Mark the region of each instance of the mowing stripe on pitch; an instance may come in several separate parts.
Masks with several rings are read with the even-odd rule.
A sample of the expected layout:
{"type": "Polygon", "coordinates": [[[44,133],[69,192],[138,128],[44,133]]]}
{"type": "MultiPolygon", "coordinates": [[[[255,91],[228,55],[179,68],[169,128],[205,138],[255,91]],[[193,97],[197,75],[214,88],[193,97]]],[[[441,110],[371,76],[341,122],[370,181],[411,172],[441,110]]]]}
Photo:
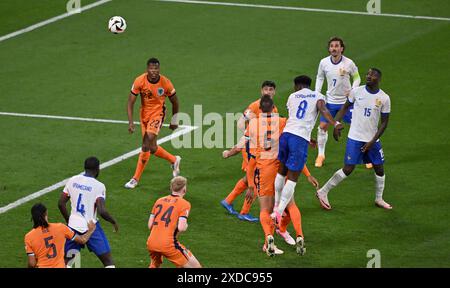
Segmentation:
{"type": "MultiPolygon", "coordinates": [[[[34,30],[44,26],[55,22],[70,16],[75,15],[80,13],[71,13],[67,12],[65,13],[35,24],[25,28],[8,34],[0,37],[0,42],[34,30]]],[[[102,0],[87,5],[80,8],[81,12],[85,11],[90,9],[101,5],[113,1],[111,0],[102,0]]]]}
{"type": "MultiPolygon", "coordinates": [[[[50,186],[29,195],[25,197],[19,199],[12,203],[0,208],[0,215],[6,212],[30,201],[64,186],[70,178],[67,178],[63,180],[50,186]]],[[[141,147],[131,151],[108,161],[100,165],[100,169],[104,169],[134,156],[140,153],[141,147]]],[[[199,127],[193,126],[185,126],[184,128],[160,139],[158,139],[157,144],[160,145],[173,139],[185,134],[189,133],[199,127]]]]}
{"type": "MultiPolygon", "coordinates": [[[[76,117],[64,116],[53,115],[37,114],[16,113],[12,112],[0,112],[0,115],[5,116],[21,117],[32,118],[56,119],[61,120],[69,120],[76,121],[93,122],[108,123],[123,124],[128,124],[128,121],[120,120],[89,118],[76,117]]],[[[186,128],[193,127],[195,126],[185,125],[179,125],[180,128],[186,128]]],[[[134,124],[140,125],[140,122],[136,121],[135,120],[134,124]]],[[[163,124],[163,126],[167,127],[170,125],[166,124],[163,124]]],[[[199,127],[195,127],[196,130],[199,127]]]]}
{"type": "MultiPolygon", "coordinates": [[[[219,6],[233,6],[238,7],[259,8],[268,9],[285,10],[289,10],[309,12],[333,13],[338,14],[348,14],[370,16],[379,16],[400,18],[419,19],[427,20],[450,21],[450,18],[442,17],[421,16],[398,14],[382,13],[378,14],[366,12],[345,10],[324,9],[314,8],[297,7],[287,6],[265,5],[258,4],[240,3],[218,2],[206,1],[184,0],[155,0],[161,2],[170,2],[190,4],[216,5],[219,6]]],[[[367,3],[365,1],[364,5],[367,3]]]]}

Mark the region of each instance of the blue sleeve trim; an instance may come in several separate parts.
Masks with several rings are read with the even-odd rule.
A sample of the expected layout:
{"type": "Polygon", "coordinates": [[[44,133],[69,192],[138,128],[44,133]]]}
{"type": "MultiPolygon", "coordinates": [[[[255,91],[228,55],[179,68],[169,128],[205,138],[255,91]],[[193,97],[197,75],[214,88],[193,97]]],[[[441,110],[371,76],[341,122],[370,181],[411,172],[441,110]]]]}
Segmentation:
{"type": "Polygon", "coordinates": [[[381,113],[382,116],[386,116],[390,114],[391,113],[381,113]]]}

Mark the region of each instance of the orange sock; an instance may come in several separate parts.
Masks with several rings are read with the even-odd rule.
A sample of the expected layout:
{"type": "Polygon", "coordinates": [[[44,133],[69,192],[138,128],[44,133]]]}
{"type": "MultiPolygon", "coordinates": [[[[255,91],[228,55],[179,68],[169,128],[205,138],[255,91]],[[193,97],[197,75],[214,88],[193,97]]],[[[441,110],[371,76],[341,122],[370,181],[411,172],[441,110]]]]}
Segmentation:
{"type": "Polygon", "coordinates": [[[176,157],[168,152],[163,148],[160,146],[159,145],[154,155],[160,158],[162,158],[168,161],[173,164],[176,160],[176,157]]]}
{"type": "Polygon", "coordinates": [[[281,222],[279,226],[279,231],[283,233],[286,232],[287,228],[287,227],[291,221],[290,215],[288,210],[285,210],[286,214],[287,215],[283,216],[281,222]]]}
{"type": "Polygon", "coordinates": [[[265,236],[269,235],[273,235],[274,231],[274,224],[271,218],[270,219],[270,214],[268,210],[265,210],[261,209],[260,214],[260,222],[262,226],[263,231],[265,236]]]}
{"type": "Polygon", "coordinates": [[[296,236],[302,236],[303,238],[303,234],[301,220],[301,215],[300,211],[296,205],[297,204],[292,204],[290,205],[289,205],[287,209],[288,209],[294,228],[296,232],[296,236]]]}
{"type": "Polygon", "coordinates": [[[240,213],[241,214],[248,214],[250,211],[252,204],[254,201],[256,197],[255,192],[251,201],[247,201],[247,199],[245,199],[241,210],[240,213]]]}
{"type": "Polygon", "coordinates": [[[232,204],[236,197],[239,195],[249,187],[247,185],[241,178],[236,184],[234,188],[231,193],[227,196],[225,200],[228,204],[232,204]]]}
{"type": "Polygon", "coordinates": [[[150,157],[150,153],[149,151],[145,152],[141,151],[143,152],[140,152],[138,161],[134,176],[132,177],[135,179],[138,181],[139,181],[147,163],[150,157]]]}

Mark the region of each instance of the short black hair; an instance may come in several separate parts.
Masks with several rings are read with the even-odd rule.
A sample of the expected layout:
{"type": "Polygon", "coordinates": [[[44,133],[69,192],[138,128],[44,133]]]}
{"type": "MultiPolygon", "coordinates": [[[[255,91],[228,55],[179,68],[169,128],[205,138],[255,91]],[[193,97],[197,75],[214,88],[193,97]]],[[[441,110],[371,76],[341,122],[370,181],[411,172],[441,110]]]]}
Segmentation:
{"type": "Polygon", "coordinates": [[[48,223],[45,219],[46,211],[47,213],[47,209],[42,203],[38,203],[34,205],[33,206],[31,209],[32,220],[34,224],[33,223],[33,228],[44,227],[42,228],[46,228],[50,225],[48,223]]]}
{"type": "Polygon", "coordinates": [[[329,48],[331,43],[332,42],[337,41],[339,42],[341,47],[343,47],[343,53],[345,50],[345,44],[342,38],[340,38],[335,36],[329,39],[327,48],[329,48]]]}
{"type": "Polygon", "coordinates": [[[312,82],[312,79],[309,77],[305,75],[300,75],[302,76],[297,76],[294,80],[294,84],[298,86],[298,85],[307,86],[305,87],[310,87],[312,82]]]}
{"type": "Polygon", "coordinates": [[[382,73],[380,69],[376,68],[370,68],[370,70],[376,71],[380,77],[382,77],[382,73]]]}
{"type": "Polygon", "coordinates": [[[270,95],[265,94],[265,95],[262,96],[260,100],[260,107],[264,114],[265,113],[270,113],[273,108],[274,103],[273,100],[270,95]],[[269,109],[270,107],[270,111],[269,109]]]}
{"type": "Polygon", "coordinates": [[[266,80],[262,83],[261,88],[267,87],[265,86],[270,87],[274,87],[272,88],[276,89],[276,85],[274,81],[268,80],[266,80]]]}
{"type": "Polygon", "coordinates": [[[156,58],[152,58],[154,57],[150,58],[147,62],[147,66],[151,64],[156,64],[160,65],[160,63],[158,59],[156,58]]]}
{"type": "Polygon", "coordinates": [[[91,156],[86,159],[84,163],[84,167],[86,171],[93,171],[91,172],[97,171],[99,170],[100,162],[97,157],[91,156]]]}

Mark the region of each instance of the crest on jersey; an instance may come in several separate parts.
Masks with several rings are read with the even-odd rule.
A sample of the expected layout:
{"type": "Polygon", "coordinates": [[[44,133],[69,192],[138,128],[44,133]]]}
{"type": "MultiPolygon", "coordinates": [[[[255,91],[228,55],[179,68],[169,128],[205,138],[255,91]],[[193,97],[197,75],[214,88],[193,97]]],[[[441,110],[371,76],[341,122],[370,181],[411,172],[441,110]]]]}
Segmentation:
{"type": "Polygon", "coordinates": [[[345,75],[347,71],[343,68],[339,68],[339,72],[340,76],[345,76],[345,75]]]}
{"type": "Polygon", "coordinates": [[[157,91],[158,95],[158,96],[162,96],[164,93],[164,89],[160,87],[160,89],[159,87],[157,91]]]}
{"type": "Polygon", "coordinates": [[[382,104],[381,100],[377,98],[375,101],[375,105],[378,109],[382,104]]]}

